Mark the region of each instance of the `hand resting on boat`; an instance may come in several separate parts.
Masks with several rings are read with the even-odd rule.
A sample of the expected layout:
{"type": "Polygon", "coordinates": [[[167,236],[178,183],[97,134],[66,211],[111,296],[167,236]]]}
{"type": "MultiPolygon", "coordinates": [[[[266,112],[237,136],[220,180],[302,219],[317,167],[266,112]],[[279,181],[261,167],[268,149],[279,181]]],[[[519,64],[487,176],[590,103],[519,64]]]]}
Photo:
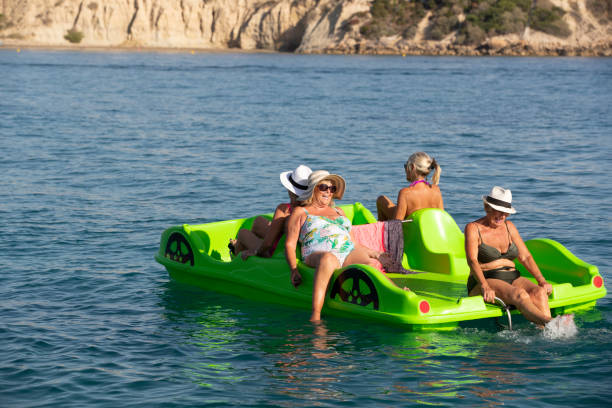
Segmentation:
{"type": "Polygon", "coordinates": [[[465,251],[470,273],[467,283],[468,296],[482,295],[485,302],[494,303],[497,296],[505,303],[516,306],[525,318],[541,326],[551,320],[551,314],[548,302],[548,296],[552,291],[552,287],[545,279],[514,224],[506,218],[517,211],[512,206],[512,195],[510,190],[495,186],[487,196],[483,196],[485,216],[465,226],[465,251]],[[537,284],[524,277],[516,270],[514,262],[516,258],[535,279],[537,284]]]}

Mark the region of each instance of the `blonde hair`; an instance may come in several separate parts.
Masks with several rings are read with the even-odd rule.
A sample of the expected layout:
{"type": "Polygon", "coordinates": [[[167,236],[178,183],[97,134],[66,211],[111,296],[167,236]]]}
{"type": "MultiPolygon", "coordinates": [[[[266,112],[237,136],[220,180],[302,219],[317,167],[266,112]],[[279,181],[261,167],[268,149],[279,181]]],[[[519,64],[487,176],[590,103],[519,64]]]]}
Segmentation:
{"type": "Polygon", "coordinates": [[[405,165],[405,168],[410,181],[411,176],[416,179],[415,175],[420,175],[426,178],[433,169],[434,172],[431,180],[431,184],[438,185],[441,173],[441,168],[434,158],[431,158],[426,152],[416,152],[411,155],[405,165]]]}
{"type": "MultiPolygon", "coordinates": [[[[312,204],[314,197],[314,189],[320,184],[324,182],[326,182],[330,183],[338,188],[337,184],[334,180],[330,179],[322,179],[317,183],[315,184],[310,192],[310,195],[305,199],[301,201],[300,202],[300,206],[307,206],[311,204],[312,204]]],[[[334,205],[333,197],[331,201],[330,199],[330,207],[334,207],[334,205]]]]}

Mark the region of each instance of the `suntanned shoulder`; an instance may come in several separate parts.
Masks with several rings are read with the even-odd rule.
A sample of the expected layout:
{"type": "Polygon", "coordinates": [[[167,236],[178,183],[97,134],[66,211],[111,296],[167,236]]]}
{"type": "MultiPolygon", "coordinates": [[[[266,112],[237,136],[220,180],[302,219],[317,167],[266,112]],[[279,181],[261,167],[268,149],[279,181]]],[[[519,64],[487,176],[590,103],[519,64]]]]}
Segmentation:
{"type": "Polygon", "coordinates": [[[506,220],[506,223],[510,232],[514,232],[518,233],[518,230],[512,221],[508,220],[506,220]]]}
{"type": "Polygon", "coordinates": [[[276,211],[279,211],[283,213],[288,213],[289,211],[290,205],[286,203],[281,203],[277,206],[276,211]]]}
{"type": "Polygon", "coordinates": [[[399,196],[403,196],[408,195],[413,192],[415,191],[408,187],[403,187],[405,188],[401,188],[399,192],[399,196]]]}
{"type": "Polygon", "coordinates": [[[474,229],[478,230],[479,227],[477,226],[480,224],[482,225],[481,221],[484,219],[482,218],[479,219],[471,222],[470,221],[467,225],[466,223],[465,231],[467,231],[469,227],[470,231],[476,230],[474,229]]]}
{"type": "Polygon", "coordinates": [[[295,207],[292,213],[292,215],[298,216],[305,215],[306,213],[304,207],[298,206],[299,207],[295,207]]]}
{"type": "Polygon", "coordinates": [[[474,230],[472,229],[477,228],[476,223],[474,220],[473,222],[471,222],[467,223],[464,229],[464,231],[467,235],[468,230],[474,230]]]}

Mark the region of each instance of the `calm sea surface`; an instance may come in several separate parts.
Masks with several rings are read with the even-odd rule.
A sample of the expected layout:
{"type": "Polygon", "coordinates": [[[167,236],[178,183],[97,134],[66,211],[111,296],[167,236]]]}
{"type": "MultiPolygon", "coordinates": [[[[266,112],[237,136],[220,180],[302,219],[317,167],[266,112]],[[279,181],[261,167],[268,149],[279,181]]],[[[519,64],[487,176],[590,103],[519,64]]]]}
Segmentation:
{"type": "Polygon", "coordinates": [[[348,182],[344,203],[359,201],[374,212],[377,194],[394,195],[404,185],[403,164],[411,152],[425,150],[443,166],[441,184],[447,209],[461,227],[482,215],[482,197],[494,184],[512,188],[518,213],[512,218],[525,238],[546,237],[559,241],[582,259],[599,267],[610,292],[612,288],[612,107],[612,60],[579,58],[425,58],[279,55],[275,54],[85,53],[1,50],[0,59],[0,267],[0,407],[361,406],[603,406],[609,404],[612,381],[612,295],[600,300],[595,309],[575,316],[579,332],[574,336],[548,336],[521,319],[515,332],[499,331],[493,322],[469,323],[452,332],[413,333],[351,320],[328,318],[320,328],[307,323],[308,311],[249,301],[179,285],[153,260],[162,230],[172,225],[238,218],[270,211],[286,197],[277,175],[302,163],[342,174],[348,182]]]}

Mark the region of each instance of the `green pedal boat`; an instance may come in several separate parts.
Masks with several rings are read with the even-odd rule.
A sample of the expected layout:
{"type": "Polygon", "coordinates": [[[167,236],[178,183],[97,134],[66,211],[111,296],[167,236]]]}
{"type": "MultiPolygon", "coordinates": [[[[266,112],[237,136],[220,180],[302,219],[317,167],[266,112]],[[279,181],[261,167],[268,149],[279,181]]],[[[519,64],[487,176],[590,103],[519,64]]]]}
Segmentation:
{"type": "MultiPolygon", "coordinates": [[[[482,296],[467,297],[466,284],[469,273],[465,255],[463,234],[451,216],[446,211],[435,209],[423,209],[412,214],[408,222],[403,223],[404,244],[403,267],[419,273],[411,274],[387,274],[366,265],[352,265],[336,270],[330,281],[322,314],[386,323],[412,330],[444,330],[456,328],[461,321],[499,317],[507,313],[500,306],[484,303],[482,296]]],[[[229,239],[235,238],[240,228],[250,228],[255,217],[203,224],[175,226],[162,232],[160,247],[155,259],[166,268],[174,280],[203,288],[261,301],[278,303],[310,310],[312,301],[313,269],[298,260],[298,267],[303,278],[302,284],[296,289],[290,283],[290,271],[284,257],[284,236],[280,241],[272,258],[249,257],[246,261],[239,256],[231,257],[228,248],[229,239]]],[[[597,299],[606,296],[606,290],[597,267],[580,260],[561,244],[549,239],[532,239],[526,244],[546,279],[554,287],[549,302],[553,315],[568,313],[594,307],[597,299]]],[[[354,225],[377,222],[374,216],[360,203],[340,206],[354,225]]],[[[533,277],[518,263],[517,268],[524,277],[533,277]]]]}

